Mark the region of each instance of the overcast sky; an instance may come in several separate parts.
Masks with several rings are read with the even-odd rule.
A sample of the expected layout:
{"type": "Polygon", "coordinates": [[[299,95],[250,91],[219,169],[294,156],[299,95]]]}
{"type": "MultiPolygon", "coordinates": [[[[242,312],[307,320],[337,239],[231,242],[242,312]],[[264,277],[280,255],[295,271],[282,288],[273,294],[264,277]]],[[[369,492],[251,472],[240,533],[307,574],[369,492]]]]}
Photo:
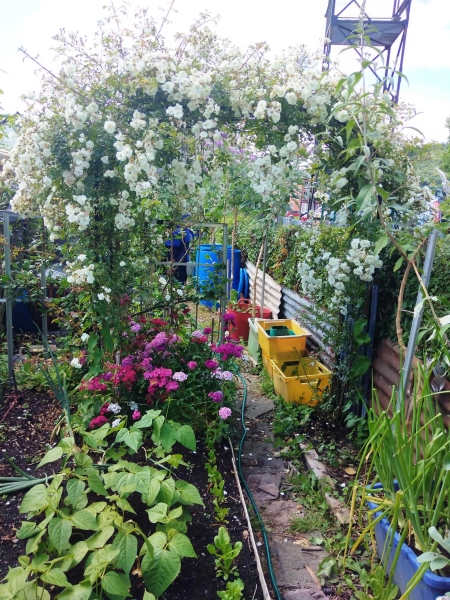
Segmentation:
{"type": "MultiPolygon", "coordinates": [[[[22,0],[10,1],[2,0],[0,27],[0,71],[0,88],[4,93],[0,103],[5,111],[14,112],[21,109],[20,95],[37,88],[37,81],[31,61],[23,61],[17,50],[22,45],[33,55],[38,54],[44,63],[51,65],[52,55],[49,50],[52,44],[51,36],[63,27],[91,35],[103,13],[102,7],[109,0],[22,0]]],[[[450,0],[412,0],[411,15],[403,70],[410,83],[402,83],[401,100],[414,104],[420,113],[411,124],[423,132],[427,140],[447,141],[448,131],[445,127],[445,120],[450,114],[450,0]]],[[[173,30],[184,31],[197,14],[204,9],[221,17],[216,29],[220,36],[227,37],[242,47],[258,41],[267,41],[275,52],[289,46],[304,43],[314,49],[320,46],[325,33],[325,13],[329,0],[176,0],[175,6],[179,12],[173,17],[173,30]]],[[[394,0],[367,0],[367,12],[372,18],[390,16],[394,0]]],[[[130,0],[130,5],[146,5],[158,15],[158,7],[164,4],[164,0],[130,0]]]]}

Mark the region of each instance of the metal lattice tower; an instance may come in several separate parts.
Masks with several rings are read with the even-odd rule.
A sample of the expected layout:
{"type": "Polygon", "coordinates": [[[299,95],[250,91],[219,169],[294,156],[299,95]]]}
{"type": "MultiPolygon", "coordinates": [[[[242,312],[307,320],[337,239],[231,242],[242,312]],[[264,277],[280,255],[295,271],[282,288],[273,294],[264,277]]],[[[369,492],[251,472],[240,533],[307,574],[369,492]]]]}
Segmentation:
{"type": "MultiPolygon", "coordinates": [[[[368,29],[367,34],[372,45],[380,49],[384,57],[384,68],[381,75],[375,68],[370,67],[372,72],[380,82],[384,76],[388,78],[384,84],[384,90],[391,94],[394,103],[398,103],[402,77],[394,72],[402,72],[410,10],[412,0],[385,0],[393,9],[385,12],[391,16],[374,17],[369,16],[367,6],[364,15],[364,24],[368,29]]],[[[356,0],[329,0],[326,16],[326,27],[325,36],[328,40],[324,46],[324,53],[327,58],[324,64],[324,69],[328,69],[331,46],[343,46],[355,44],[355,37],[348,39],[359,25],[359,17],[361,10],[361,4],[356,0]]],[[[369,60],[375,61],[379,57],[377,52],[373,50],[373,57],[369,56],[369,60]]],[[[377,10],[382,13],[379,0],[377,0],[377,10]]],[[[355,48],[356,52],[361,56],[360,48],[355,48]]]]}

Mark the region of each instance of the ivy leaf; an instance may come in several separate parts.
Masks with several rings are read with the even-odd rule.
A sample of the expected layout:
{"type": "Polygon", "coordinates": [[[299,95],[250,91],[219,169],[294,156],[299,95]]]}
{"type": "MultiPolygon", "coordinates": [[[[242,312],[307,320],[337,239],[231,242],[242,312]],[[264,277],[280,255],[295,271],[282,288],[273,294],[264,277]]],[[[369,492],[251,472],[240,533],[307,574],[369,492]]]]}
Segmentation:
{"type": "Polygon", "coordinates": [[[60,555],[69,545],[69,540],[72,533],[72,524],[67,519],[57,518],[53,518],[49,523],[48,528],[49,536],[50,540],[53,544],[60,555]]]}
{"type": "Polygon", "coordinates": [[[141,565],[142,573],[145,584],[148,589],[158,597],[166,590],[179,574],[181,567],[181,558],[175,553],[167,550],[163,550],[158,554],[156,554],[152,562],[148,554],[145,555],[141,565]]]}
{"type": "Polygon", "coordinates": [[[182,533],[176,533],[170,541],[168,545],[169,549],[177,553],[181,557],[189,557],[196,558],[197,556],[191,543],[188,537],[182,533]]]}
{"type": "Polygon", "coordinates": [[[131,586],[128,576],[124,574],[120,574],[113,571],[109,571],[103,576],[101,580],[102,588],[107,594],[111,594],[115,597],[127,598],[129,590],[131,586]]]}
{"type": "Polygon", "coordinates": [[[41,576],[41,580],[52,585],[55,585],[59,587],[67,587],[70,585],[64,572],[59,568],[52,568],[51,570],[41,576]]]}
{"type": "Polygon", "coordinates": [[[48,463],[53,462],[57,460],[62,457],[63,453],[63,448],[59,446],[56,446],[48,451],[41,460],[37,466],[38,468],[48,463]]]}
{"type": "Polygon", "coordinates": [[[114,549],[118,549],[119,553],[117,559],[118,566],[122,568],[125,573],[129,574],[130,571],[136,559],[137,553],[137,540],[135,536],[130,534],[120,533],[115,537],[112,547],[114,549]]]}
{"type": "Polygon", "coordinates": [[[28,491],[25,495],[22,501],[21,505],[19,509],[19,513],[36,512],[48,506],[47,487],[43,484],[37,484],[28,491]]]}
{"type": "Polygon", "coordinates": [[[175,437],[177,441],[187,448],[192,451],[196,451],[196,441],[194,432],[192,428],[188,425],[184,425],[178,429],[175,433],[175,437]]]}

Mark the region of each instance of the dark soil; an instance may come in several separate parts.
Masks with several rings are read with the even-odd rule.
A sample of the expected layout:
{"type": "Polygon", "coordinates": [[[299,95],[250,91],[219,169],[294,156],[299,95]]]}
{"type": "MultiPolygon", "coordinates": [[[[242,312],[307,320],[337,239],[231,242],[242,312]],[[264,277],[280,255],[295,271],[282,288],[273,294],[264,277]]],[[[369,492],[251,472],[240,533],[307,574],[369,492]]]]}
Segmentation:
{"type": "MultiPolygon", "coordinates": [[[[59,406],[48,394],[25,391],[18,394],[9,393],[0,402],[0,476],[17,476],[5,458],[5,452],[23,470],[35,476],[49,474],[59,465],[53,463],[38,470],[34,467],[49,447],[50,436],[61,413],[59,406]]],[[[214,556],[209,554],[206,547],[211,543],[219,528],[214,518],[212,496],[209,492],[207,474],[205,466],[207,452],[200,442],[196,453],[180,449],[190,468],[180,467],[177,471],[177,477],[188,481],[197,487],[206,507],[196,506],[190,508],[192,520],[187,533],[197,554],[197,559],[183,558],[180,575],[161,598],[165,600],[196,600],[200,598],[217,598],[217,590],[225,589],[226,584],[215,576],[214,556]]],[[[227,528],[232,542],[243,541],[243,547],[236,562],[240,576],[245,583],[244,598],[263,600],[255,560],[248,536],[247,523],[243,513],[231,460],[231,449],[225,445],[217,449],[217,466],[225,480],[225,487],[229,511],[227,528]]],[[[17,558],[25,553],[26,540],[17,540],[15,533],[25,516],[17,514],[24,493],[0,497],[0,580],[7,572],[8,568],[17,566],[17,558]]],[[[144,591],[142,580],[132,575],[132,597],[138,600],[143,597],[144,591]]],[[[148,520],[142,505],[142,511],[138,511],[137,521],[142,521],[143,529],[148,528],[148,520]]]]}
{"type": "MultiPolygon", "coordinates": [[[[61,412],[59,405],[50,395],[27,390],[17,393],[12,392],[4,395],[0,402],[0,476],[20,476],[6,460],[5,454],[12,459],[19,468],[33,476],[44,477],[46,473],[50,474],[57,462],[36,470],[36,465],[42,456],[49,448],[50,437],[61,412]]],[[[17,558],[25,552],[26,540],[18,540],[15,536],[15,531],[20,528],[20,521],[24,520],[24,516],[19,517],[18,508],[22,500],[24,493],[0,497],[0,580],[6,574],[9,566],[13,567],[17,566],[17,558]]]]}

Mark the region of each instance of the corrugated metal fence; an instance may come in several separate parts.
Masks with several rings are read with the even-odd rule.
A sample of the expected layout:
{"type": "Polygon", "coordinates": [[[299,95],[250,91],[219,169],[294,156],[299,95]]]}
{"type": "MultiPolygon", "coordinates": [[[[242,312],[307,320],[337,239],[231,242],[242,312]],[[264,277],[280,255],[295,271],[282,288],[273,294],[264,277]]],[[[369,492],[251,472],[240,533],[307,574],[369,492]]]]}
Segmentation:
{"type": "MultiPolygon", "coordinates": [[[[265,283],[265,291],[264,306],[271,309],[273,318],[289,318],[296,319],[310,330],[312,335],[308,341],[308,346],[310,350],[320,348],[322,349],[322,358],[328,367],[332,367],[333,359],[331,349],[324,348],[324,329],[329,329],[333,326],[330,324],[310,325],[318,320],[318,315],[319,311],[322,317],[326,316],[324,311],[320,311],[314,303],[293,291],[288,288],[280,286],[273,278],[266,274],[265,283]]],[[[251,262],[247,261],[246,266],[249,275],[250,287],[250,298],[253,298],[253,290],[255,275],[255,266],[251,262]]],[[[262,271],[258,268],[257,285],[257,304],[261,305],[262,271]]]]}

